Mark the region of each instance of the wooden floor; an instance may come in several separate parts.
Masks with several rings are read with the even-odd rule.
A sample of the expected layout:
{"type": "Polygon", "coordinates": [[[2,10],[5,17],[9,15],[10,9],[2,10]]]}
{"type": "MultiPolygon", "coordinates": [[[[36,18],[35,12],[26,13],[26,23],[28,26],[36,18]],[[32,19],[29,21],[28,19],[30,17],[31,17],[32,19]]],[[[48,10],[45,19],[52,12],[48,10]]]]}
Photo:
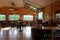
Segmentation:
{"type": "Polygon", "coordinates": [[[32,40],[31,33],[31,27],[29,26],[22,28],[24,30],[21,32],[19,32],[16,27],[14,28],[12,28],[8,30],[0,30],[0,40],[32,40]]]}

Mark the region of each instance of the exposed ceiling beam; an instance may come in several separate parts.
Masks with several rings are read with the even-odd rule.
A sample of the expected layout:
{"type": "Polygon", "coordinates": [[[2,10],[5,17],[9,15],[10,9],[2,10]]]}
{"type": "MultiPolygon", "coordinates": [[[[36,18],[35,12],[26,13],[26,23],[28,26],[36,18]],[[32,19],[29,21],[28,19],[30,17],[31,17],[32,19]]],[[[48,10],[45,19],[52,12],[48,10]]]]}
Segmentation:
{"type": "Polygon", "coordinates": [[[43,6],[32,1],[28,0],[24,0],[24,3],[27,3],[39,8],[41,7],[39,6],[43,7],[43,6]]]}

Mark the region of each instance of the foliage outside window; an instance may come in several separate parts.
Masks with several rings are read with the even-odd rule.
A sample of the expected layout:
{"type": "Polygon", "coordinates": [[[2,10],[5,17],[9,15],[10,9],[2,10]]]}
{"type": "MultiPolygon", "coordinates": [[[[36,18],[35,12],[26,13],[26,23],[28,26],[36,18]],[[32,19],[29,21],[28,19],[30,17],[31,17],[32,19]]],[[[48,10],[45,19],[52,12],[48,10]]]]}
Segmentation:
{"type": "Polygon", "coordinates": [[[38,13],[38,20],[43,20],[43,11],[42,11],[38,13]]]}
{"type": "Polygon", "coordinates": [[[23,20],[28,21],[33,21],[33,15],[23,15],[23,20]]]}
{"type": "Polygon", "coordinates": [[[9,15],[9,20],[19,20],[20,19],[20,15],[16,14],[11,14],[13,15],[9,15]]]}
{"type": "Polygon", "coordinates": [[[0,14],[0,20],[6,20],[6,15],[2,14],[0,14]]]}

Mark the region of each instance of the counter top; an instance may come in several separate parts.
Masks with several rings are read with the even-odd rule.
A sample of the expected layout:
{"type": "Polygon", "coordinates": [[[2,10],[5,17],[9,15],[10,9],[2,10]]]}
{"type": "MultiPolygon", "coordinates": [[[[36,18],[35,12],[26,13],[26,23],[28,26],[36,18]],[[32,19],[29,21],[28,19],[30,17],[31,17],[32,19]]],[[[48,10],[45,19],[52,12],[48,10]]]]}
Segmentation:
{"type": "Polygon", "coordinates": [[[44,26],[46,27],[43,26],[42,27],[38,28],[40,27],[33,27],[31,28],[41,29],[52,30],[60,30],[60,27],[56,26],[46,26],[48,27],[44,26]]]}

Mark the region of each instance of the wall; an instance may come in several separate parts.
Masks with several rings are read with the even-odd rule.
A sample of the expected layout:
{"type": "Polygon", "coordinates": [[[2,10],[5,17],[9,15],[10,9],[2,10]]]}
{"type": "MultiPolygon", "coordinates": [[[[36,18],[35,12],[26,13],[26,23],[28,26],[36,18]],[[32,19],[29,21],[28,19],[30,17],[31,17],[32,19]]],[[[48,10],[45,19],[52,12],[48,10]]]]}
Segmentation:
{"type": "Polygon", "coordinates": [[[55,22],[56,20],[56,11],[60,11],[60,1],[58,1],[52,4],[52,20],[53,18],[55,22]]]}
{"type": "Polygon", "coordinates": [[[50,18],[55,22],[56,22],[56,11],[60,11],[60,0],[56,2],[46,6],[43,8],[44,12],[44,20],[48,20],[50,18]],[[49,15],[51,17],[48,17],[46,16],[49,15]]]}
{"type": "Polygon", "coordinates": [[[19,19],[23,20],[23,15],[30,14],[28,15],[33,15],[34,17],[34,21],[35,19],[36,12],[33,11],[25,8],[23,7],[16,7],[12,8],[16,10],[11,11],[13,10],[8,10],[11,8],[9,7],[1,7],[0,10],[0,14],[3,14],[1,13],[6,14],[6,19],[7,17],[6,21],[10,21],[8,19],[8,15],[11,14],[19,14],[21,18],[19,19]]]}
{"type": "MultiPolygon", "coordinates": [[[[10,20],[9,19],[9,15],[12,14],[19,14],[20,16],[20,20],[23,21],[23,15],[29,14],[27,15],[33,15],[34,17],[33,16],[33,21],[37,20],[36,19],[36,16],[35,16],[37,13],[33,11],[23,7],[16,7],[12,8],[16,10],[10,10],[9,11],[10,7],[1,7],[0,10],[0,14],[5,14],[6,16],[6,20],[7,24],[10,20]]],[[[28,22],[28,26],[30,24],[29,20],[28,22]]],[[[9,24],[6,25],[9,26],[9,24]]],[[[0,26],[1,28],[1,23],[0,26]]],[[[24,22],[26,22],[25,20],[24,22]]],[[[18,20],[17,19],[17,21],[18,21],[18,20]]]]}
{"type": "Polygon", "coordinates": [[[44,7],[44,20],[46,21],[50,19],[51,17],[51,5],[46,5],[48,6],[44,7]],[[49,18],[49,16],[50,16],[50,17],[49,18]]]}

